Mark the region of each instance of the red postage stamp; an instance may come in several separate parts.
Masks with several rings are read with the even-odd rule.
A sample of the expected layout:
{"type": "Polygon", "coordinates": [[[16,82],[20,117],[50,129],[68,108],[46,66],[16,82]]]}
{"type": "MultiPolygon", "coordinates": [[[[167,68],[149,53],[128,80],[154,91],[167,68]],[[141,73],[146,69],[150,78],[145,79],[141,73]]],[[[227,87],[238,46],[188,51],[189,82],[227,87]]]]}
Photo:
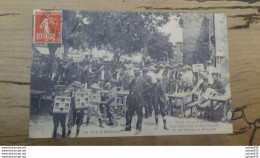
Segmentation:
{"type": "Polygon", "coordinates": [[[34,14],[34,32],[33,37],[34,43],[61,43],[62,39],[62,12],[60,11],[36,11],[34,14]]]}

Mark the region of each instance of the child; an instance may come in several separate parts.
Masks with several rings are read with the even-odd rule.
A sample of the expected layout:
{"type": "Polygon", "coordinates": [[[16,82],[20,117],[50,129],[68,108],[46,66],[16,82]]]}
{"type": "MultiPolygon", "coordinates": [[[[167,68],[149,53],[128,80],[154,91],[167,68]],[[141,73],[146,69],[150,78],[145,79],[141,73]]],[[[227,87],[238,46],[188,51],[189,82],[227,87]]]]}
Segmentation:
{"type": "Polygon", "coordinates": [[[69,113],[68,126],[68,132],[67,137],[69,137],[71,133],[71,130],[75,123],[77,126],[76,137],[78,137],[80,130],[80,128],[83,122],[84,114],[84,109],[77,109],[75,108],[75,104],[74,99],[75,101],[75,94],[73,90],[71,93],[71,109],[69,113]]]}
{"type": "Polygon", "coordinates": [[[95,83],[91,85],[91,90],[89,96],[89,104],[90,104],[88,108],[87,109],[87,126],[89,123],[90,119],[92,115],[96,116],[97,119],[98,117],[99,123],[101,128],[104,128],[103,124],[101,120],[101,116],[100,112],[99,105],[101,101],[100,90],[100,88],[97,83],[95,83]]]}

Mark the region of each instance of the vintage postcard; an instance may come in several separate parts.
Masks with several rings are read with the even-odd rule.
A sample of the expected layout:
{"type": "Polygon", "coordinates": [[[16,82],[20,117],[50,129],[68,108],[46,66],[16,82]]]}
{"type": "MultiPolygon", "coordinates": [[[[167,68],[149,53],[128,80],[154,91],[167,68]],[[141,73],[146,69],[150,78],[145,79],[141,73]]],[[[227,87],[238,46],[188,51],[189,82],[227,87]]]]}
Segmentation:
{"type": "Polygon", "coordinates": [[[141,12],[104,12],[57,10],[34,10],[33,17],[33,29],[32,52],[30,121],[29,134],[30,138],[120,137],[125,136],[189,135],[196,134],[221,134],[233,132],[231,106],[231,97],[229,63],[226,18],[224,14],[199,14],[177,13],[141,12]]]}

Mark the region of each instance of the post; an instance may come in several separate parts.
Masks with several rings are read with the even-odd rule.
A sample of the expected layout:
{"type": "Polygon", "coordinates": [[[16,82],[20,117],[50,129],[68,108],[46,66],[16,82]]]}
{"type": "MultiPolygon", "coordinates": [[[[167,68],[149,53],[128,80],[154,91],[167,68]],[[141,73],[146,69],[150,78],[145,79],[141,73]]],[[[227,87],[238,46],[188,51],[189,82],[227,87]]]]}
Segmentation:
{"type": "Polygon", "coordinates": [[[181,105],[181,118],[185,117],[184,116],[184,98],[182,96],[181,102],[182,100],[181,105]]]}

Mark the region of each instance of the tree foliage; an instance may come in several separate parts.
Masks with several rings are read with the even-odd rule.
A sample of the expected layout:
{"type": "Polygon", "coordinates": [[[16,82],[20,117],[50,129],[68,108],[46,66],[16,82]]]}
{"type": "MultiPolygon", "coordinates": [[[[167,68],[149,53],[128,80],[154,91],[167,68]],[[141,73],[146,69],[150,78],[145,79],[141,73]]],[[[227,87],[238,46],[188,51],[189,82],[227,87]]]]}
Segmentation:
{"type": "Polygon", "coordinates": [[[173,45],[169,40],[169,35],[167,36],[160,32],[155,32],[157,33],[152,34],[148,42],[147,52],[148,50],[148,52],[151,57],[152,58],[156,60],[166,60],[164,59],[170,60],[168,59],[173,58],[173,45]]]}
{"type": "Polygon", "coordinates": [[[120,55],[126,54],[130,55],[137,52],[141,52],[145,47],[148,52],[148,46],[152,53],[152,57],[157,57],[154,52],[161,53],[163,49],[163,51],[169,51],[172,45],[169,44],[168,37],[164,35],[159,33],[158,27],[162,26],[168,22],[170,14],[168,13],[141,13],[119,12],[85,12],[65,11],[63,14],[63,21],[65,26],[63,32],[64,36],[63,40],[64,48],[66,43],[68,47],[71,47],[77,49],[91,49],[95,48],[108,50],[114,54],[116,60],[119,60],[120,55]],[[155,43],[160,50],[152,50],[151,45],[155,43]],[[156,38],[155,35],[159,35],[161,37],[156,38]],[[155,41],[157,40],[163,40],[161,41],[155,41]]]}

